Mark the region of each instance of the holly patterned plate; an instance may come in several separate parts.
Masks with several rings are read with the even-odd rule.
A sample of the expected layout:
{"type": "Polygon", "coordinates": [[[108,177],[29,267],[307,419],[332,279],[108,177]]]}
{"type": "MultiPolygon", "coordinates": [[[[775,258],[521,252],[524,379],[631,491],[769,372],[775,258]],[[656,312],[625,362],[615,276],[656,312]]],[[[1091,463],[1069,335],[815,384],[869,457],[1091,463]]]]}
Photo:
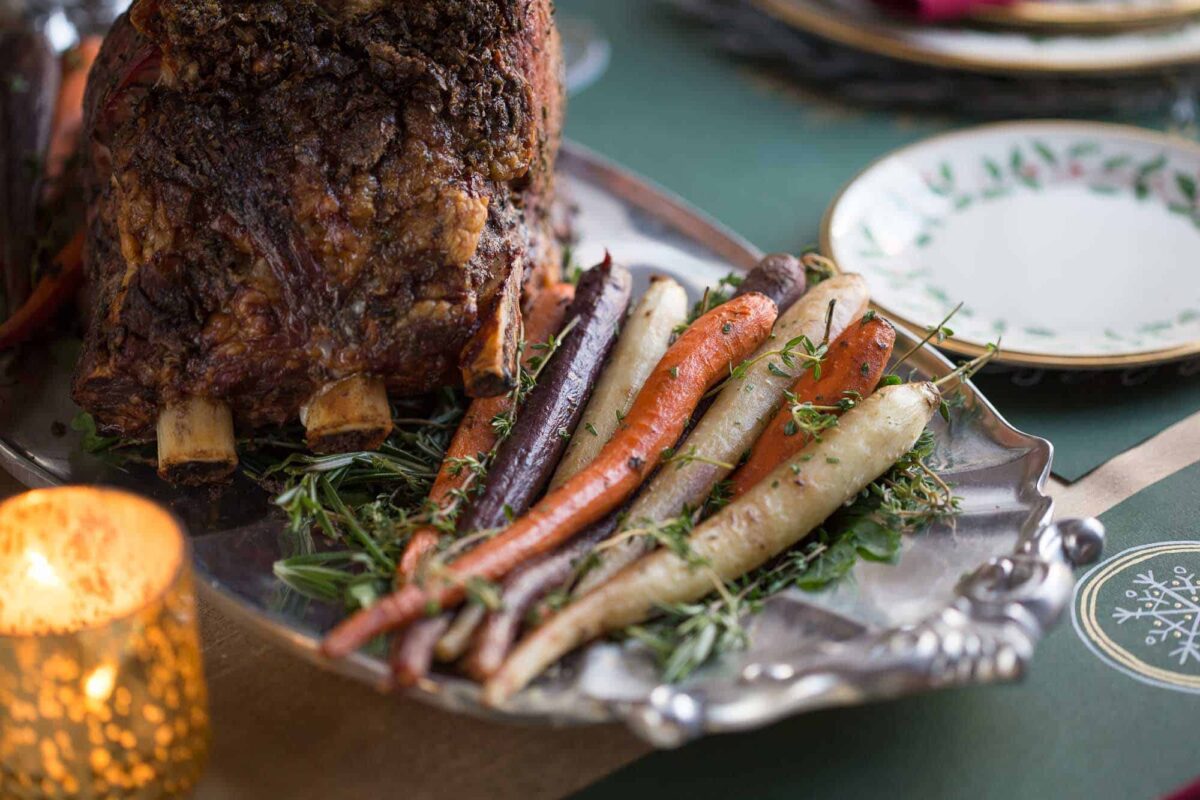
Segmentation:
{"type": "Polygon", "coordinates": [[[1200,353],[1200,145],[1138,128],[1089,122],[1030,121],[988,125],[936,136],[887,155],[867,168],[841,192],[826,215],[822,231],[822,248],[844,269],[867,276],[876,304],[891,317],[917,332],[935,324],[962,301],[945,348],[966,355],[977,354],[989,343],[1002,340],[1003,360],[1014,364],[1063,368],[1123,367],[1163,362],[1200,353]]]}

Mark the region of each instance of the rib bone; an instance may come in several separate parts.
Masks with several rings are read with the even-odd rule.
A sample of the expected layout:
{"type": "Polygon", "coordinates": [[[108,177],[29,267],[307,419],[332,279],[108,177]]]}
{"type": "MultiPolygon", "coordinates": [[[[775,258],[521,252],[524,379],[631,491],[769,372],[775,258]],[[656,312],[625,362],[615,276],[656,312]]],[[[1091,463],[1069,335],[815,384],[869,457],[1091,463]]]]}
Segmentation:
{"type": "Polygon", "coordinates": [[[515,387],[518,376],[518,353],[522,330],[522,318],[520,305],[523,269],[516,264],[497,295],[495,304],[480,328],[465,347],[462,356],[463,377],[466,394],[471,397],[491,397],[503,394],[515,387]]]}
{"type": "Polygon", "coordinates": [[[327,385],[317,392],[301,410],[301,422],[305,425],[307,443],[315,453],[335,453],[378,449],[392,432],[393,424],[385,383],[380,379],[357,374],[327,385]]]}
{"type": "Polygon", "coordinates": [[[163,479],[175,484],[198,485],[219,481],[229,476],[236,468],[238,461],[236,450],[231,410],[224,402],[195,397],[167,405],[159,414],[157,422],[158,472],[163,479]]]}

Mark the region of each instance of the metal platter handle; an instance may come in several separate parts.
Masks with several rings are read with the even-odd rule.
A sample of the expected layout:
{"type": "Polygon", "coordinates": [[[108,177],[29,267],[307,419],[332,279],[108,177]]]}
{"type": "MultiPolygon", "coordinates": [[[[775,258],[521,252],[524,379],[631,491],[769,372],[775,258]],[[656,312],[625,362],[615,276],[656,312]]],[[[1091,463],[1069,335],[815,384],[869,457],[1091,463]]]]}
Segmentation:
{"type": "Polygon", "coordinates": [[[1056,622],[1070,603],[1075,583],[1074,569],[1097,561],[1103,549],[1105,530],[1096,519],[1066,519],[1049,525],[1021,542],[1012,554],[993,559],[959,581],[954,602],[916,625],[867,634],[799,652],[795,659],[751,663],[741,670],[740,683],[756,690],[727,701],[708,701],[702,693],[665,685],[654,690],[645,702],[631,704],[618,711],[638,734],[658,747],[676,747],[705,733],[746,729],[795,713],[822,707],[852,704],[960,685],[1013,681],[1021,678],[1038,642],[1056,622]]]}

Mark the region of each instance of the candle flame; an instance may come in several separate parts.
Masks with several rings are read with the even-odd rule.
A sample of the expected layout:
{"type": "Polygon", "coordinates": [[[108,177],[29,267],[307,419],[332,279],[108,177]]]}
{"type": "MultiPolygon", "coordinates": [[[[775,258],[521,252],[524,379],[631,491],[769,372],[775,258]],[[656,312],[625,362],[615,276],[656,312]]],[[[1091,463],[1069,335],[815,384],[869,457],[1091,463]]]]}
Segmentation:
{"type": "Polygon", "coordinates": [[[84,691],[88,698],[96,702],[103,702],[107,700],[114,689],[116,677],[116,668],[112,663],[102,665],[90,672],[84,680],[84,691]]]}

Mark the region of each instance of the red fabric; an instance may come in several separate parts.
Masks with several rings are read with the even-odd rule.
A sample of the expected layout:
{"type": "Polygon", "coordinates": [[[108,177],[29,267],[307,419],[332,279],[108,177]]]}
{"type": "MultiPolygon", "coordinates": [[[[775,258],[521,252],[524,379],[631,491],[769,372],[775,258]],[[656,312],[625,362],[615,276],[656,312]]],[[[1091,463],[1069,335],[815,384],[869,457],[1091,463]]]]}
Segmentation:
{"type": "Polygon", "coordinates": [[[1167,796],[1164,800],[1200,800],[1200,778],[1197,781],[1167,796]]]}
{"type": "Polygon", "coordinates": [[[926,22],[938,22],[962,17],[973,7],[979,5],[1007,5],[1014,0],[876,0],[877,4],[889,10],[926,22]]]}

